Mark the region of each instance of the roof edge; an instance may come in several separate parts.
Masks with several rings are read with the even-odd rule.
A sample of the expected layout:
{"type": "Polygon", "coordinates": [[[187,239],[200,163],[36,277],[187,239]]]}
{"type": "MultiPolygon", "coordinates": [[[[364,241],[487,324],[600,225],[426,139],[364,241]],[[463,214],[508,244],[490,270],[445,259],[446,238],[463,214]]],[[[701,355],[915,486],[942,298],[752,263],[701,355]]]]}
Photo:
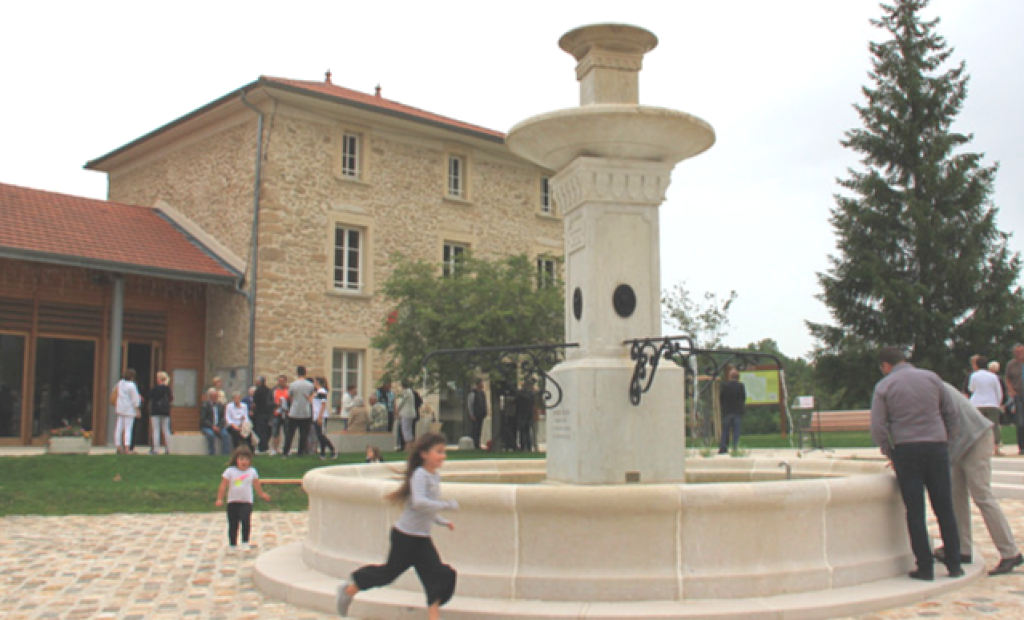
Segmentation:
{"type": "Polygon", "coordinates": [[[149,140],[178,126],[186,123],[225,103],[244,92],[249,92],[264,82],[262,77],[257,80],[232,91],[219,98],[165,124],[124,145],[97,158],[86,162],[83,168],[87,170],[104,171],[100,166],[105,162],[149,140]]]}
{"type": "Polygon", "coordinates": [[[209,256],[224,266],[228,270],[233,272],[241,279],[247,271],[247,263],[222,244],[215,238],[186,216],[165,202],[160,200],[153,208],[157,213],[187,237],[189,241],[198,247],[209,256]]]}
{"type": "Polygon", "coordinates": [[[172,270],[127,263],[33,251],[7,247],[0,247],[0,258],[7,258],[32,262],[93,269],[104,271],[136,275],[158,277],[168,279],[211,284],[235,286],[238,282],[238,277],[228,275],[222,276],[192,272],[172,270]]]}

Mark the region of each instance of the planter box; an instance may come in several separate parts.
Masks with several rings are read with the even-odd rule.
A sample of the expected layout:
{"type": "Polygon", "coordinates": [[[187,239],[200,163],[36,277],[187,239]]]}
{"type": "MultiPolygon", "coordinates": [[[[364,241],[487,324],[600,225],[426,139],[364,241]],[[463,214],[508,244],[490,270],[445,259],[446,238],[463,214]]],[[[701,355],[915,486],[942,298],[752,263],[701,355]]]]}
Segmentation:
{"type": "Polygon", "coordinates": [[[91,439],[84,437],[50,437],[48,445],[48,453],[53,454],[88,454],[91,446],[91,439]]]}

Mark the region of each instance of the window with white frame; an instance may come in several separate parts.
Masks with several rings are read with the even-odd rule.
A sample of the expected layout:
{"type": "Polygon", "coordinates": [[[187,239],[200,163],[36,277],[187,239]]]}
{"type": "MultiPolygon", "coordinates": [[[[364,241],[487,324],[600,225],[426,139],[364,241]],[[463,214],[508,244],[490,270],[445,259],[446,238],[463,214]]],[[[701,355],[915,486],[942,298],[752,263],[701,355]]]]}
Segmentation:
{"type": "Polygon", "coordinates": [[[361,178],[361,170],[360,161],[361,151],[360,136],[357,134],[345,132],[342,137],[342,158],[341,172],[343,176],[355,179],[361,178]]]}
{"type": "Polygon", "coordinates": [[[363,282],[362,271],[363,262],[362,257],[364,242],[364,233],[363,229],[338,224],[335,229],[334,250],[334,288],[347,291],[361,291],[363,282]]]}
{"type": "Polygon", "coordinates": [[[538,287],[551,286],[555,281],[557,276],[555,259],[541,256],[536,259],[538,283],[538,287]]]}
{"type": "Polygon", "coordinates": [[[540,181],[540,209],[541,213],[549,215],[553,213],[553,209],[550,191],[550,177],[541,177],[540,181]]]}
{"type": "Polygon", "coordinates": [[[442,270],[444,276],[449,276],[456,273],[459,263],[465,255],[468,249],[467,245],[450,242],[445,242],[443,247],[442,270]]]}
{"type": "Polygon", "coordinates": [[[335,348],[333,350],[330,385],[332,410],[336,410],[342,401],[343,395],[349,385],[354,385],[358,388],[362,385],[363,351],[335,348]]]}
{"type": "Polygon", "coordinates": [[[450,155],[448,163],[448,195],[452,197],[465,198],[465,177],[466,173],[465,166],[465,158],[457,155],[450,155]]]}

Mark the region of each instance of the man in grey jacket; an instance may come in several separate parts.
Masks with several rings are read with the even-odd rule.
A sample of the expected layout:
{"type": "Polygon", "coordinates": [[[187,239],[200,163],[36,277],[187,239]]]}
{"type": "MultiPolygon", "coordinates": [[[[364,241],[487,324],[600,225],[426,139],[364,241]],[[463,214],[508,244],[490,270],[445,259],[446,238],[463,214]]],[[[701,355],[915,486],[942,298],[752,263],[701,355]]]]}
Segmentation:
{"type": "Polygon", "coordinates": [[[880,368],[885,377],[876,384],[871,407],[871,435],[883,453],[891,460],[905,505],[909,537],[918,569],[908,574],[911,578],[930,581],[934,579],[934,559],[926,524],[925,489],[938,522],[946,553],[943,561],[951,578],[963,576],[956,519],[953,508],[948,439],[956,430],[958,419],[942,380],[933,372],[916,368],[906,360],[901,349],[889,346],[882,349],[879,356],[880,368]]]}
{"type": "Polygon", "coordinates": [[[299,439],[298,454],[303,455],[307,453],[308,439],[312,416],[312,408],[310,400],[315,391],[313,384],[306,377],[306,368],[298,365],[297,372],[298,378],[289,385],[289,407],[286,435],[282,455],[285,459],[289,455],[296,428],[299,432],[299,439]]]}
{"type": "MultiPolygon", "coordinates": [[[[949,449],[952,472],[952,496],[959,534],[961,563],[972,562],[972,537],[969,498],[974,500],[1002,559],[989,575],[1009,574],[1016,566],[1024,565],[1024,559],[1017,546],[1010,526],[991,488],[991,445],[992,422],[955,388],[947,382],[946,386],[959,420],[957,428],[950,434],[949,449]]],[[[936,560],[945,561],[945,553],[943,547],[935,550],[936,560]]]]}

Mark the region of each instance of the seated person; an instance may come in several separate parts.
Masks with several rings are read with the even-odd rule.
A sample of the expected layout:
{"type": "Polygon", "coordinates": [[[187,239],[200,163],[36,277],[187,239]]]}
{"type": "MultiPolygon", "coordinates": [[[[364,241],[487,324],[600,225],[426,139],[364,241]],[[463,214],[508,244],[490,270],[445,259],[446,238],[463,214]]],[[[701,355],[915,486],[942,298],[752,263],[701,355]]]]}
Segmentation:
{"type": "Polygon", "coordinates": [[[347,430],[348,433],[364,433],[368,432],[369,420],[369,413],[361,396],[356,396],[353,400],[353,404],[350,412],[347,430]]]}

